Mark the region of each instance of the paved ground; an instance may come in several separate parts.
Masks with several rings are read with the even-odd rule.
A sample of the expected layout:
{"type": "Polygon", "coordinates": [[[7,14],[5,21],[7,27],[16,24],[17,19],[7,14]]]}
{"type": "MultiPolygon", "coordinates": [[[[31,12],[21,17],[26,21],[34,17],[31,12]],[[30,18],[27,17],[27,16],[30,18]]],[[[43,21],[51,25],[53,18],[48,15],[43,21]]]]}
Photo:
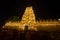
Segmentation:
{"type": "Polygon", "coordinates": [[[49,32],[45,31],[32,31],[34,30],[24,32],[24,31],[12,30],[7,30],[9,31],[5,30],[1,30],[3,31],[0,31],[0,40],[60,40],[60,32],[58,31],[49,32]]]}

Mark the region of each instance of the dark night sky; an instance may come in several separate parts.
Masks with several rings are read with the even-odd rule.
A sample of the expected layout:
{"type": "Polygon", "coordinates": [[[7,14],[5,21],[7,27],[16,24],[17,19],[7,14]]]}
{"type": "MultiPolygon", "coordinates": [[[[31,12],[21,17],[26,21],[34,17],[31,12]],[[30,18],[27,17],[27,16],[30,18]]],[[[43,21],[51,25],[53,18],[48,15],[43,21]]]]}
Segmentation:
{"type": "Polygon", "coordinates": [[[7,0],[3,1],[4,0],[0,1],[0,18],[3,18],[1,19],[5,18],[15,15],[20,17],[21,18],[23,14],[26,7],[32,5],[34,9],[37,20],[39,18],[56,18],[54,19],[59,18],[60,18],[60,14],[59,16],[60,12],[60,5],[59,7],[60,3],[60,2],[56,0],[55,1],[51,0],[33,0],[35,1],[31,0],[7,0]]]}

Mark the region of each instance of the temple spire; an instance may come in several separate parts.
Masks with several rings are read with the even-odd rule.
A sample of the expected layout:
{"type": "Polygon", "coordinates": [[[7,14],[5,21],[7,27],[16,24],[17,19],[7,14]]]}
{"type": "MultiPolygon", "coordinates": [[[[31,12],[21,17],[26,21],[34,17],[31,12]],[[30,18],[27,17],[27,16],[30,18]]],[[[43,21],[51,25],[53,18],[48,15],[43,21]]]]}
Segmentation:
{"type": "Polygon", "coordinates": [[[31,24],[33,24],[35,22],[35,18],[34,11],[31,5],[30,7],[26,7],[26,9],[24,13],[21,21],[28,25],[31,24]]]}

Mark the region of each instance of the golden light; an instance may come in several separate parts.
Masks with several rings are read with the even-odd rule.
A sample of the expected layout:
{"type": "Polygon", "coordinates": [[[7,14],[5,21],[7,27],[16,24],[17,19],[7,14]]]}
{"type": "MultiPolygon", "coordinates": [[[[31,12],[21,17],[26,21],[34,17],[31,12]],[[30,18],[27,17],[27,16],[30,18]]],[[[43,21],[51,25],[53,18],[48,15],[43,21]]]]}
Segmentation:
{"type": "MultiPolygon", "coordinates": [[[[41,21],[36,21],[35,18],[34,11],[32,7],[33,6],[29,7],[26,7],[26,9],[22,17],[21,21],[17,22],[11,22],[11,21],[5,24],[5,26],[17,26],[18,29],[20,29],[24,30],[26,25],[27,25],[29,30],[38,30],[37,27],[38,26],[46,27],[47,26],[53,26],[60,25],[60,23],[59,22],[54,20],[55,21],[49,20],[51,21],[46,20],[45,22],[45,20],[41,21]]],[[[60,20],[60,19],[59,18],[59,20],[60,20]]]]}

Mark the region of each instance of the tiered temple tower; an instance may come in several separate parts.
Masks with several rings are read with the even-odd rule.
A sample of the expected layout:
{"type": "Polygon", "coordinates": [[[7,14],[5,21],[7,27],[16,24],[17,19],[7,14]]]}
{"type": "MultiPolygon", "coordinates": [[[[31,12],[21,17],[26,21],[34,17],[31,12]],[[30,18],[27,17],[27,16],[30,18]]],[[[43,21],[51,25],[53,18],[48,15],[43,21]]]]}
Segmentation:
{"type": "Polygon", "coordinates": [[[34,25],[36,23],[35,18],[34,11],[32,7],[27,7],[25,11],[21,21],[20,20],[20,24],[24,24],[30,26],[30,25],[34,25]]]}
{"type": "Polygon", "coordinates": [[[48,20],[44,21],[46,20],[40,21],[36,21],[35,18],[34,11],[31,5],[30,7],[26,7],[26,9],[22,17],[21,21],[17,22],[11,22],[11,21],[5,24],[5,26],[9,26],[7,27],[11,26],[9,27],[13,26],[17,26],[17,28],[20,28],[24,30],[24,29],[27,24],[28,28],[29,29],[37,30],[37,26],[40,26],[38,27],[42,26],[46,27],[47,26],[53,26],[60,25],[60,22],[55,20],[54,21],[50,20],[51,21],[48,20]]]}
{"type": "Polygon", "coordinates": [[[32,29],[33,27],[36,23],[35,18],[34,11],[32,7],[32,6],[28,7],[27,7],[22,17],[22,20],[20,22],[21,25],[27,25],[28,27],[28,28],[32,29]]]}

